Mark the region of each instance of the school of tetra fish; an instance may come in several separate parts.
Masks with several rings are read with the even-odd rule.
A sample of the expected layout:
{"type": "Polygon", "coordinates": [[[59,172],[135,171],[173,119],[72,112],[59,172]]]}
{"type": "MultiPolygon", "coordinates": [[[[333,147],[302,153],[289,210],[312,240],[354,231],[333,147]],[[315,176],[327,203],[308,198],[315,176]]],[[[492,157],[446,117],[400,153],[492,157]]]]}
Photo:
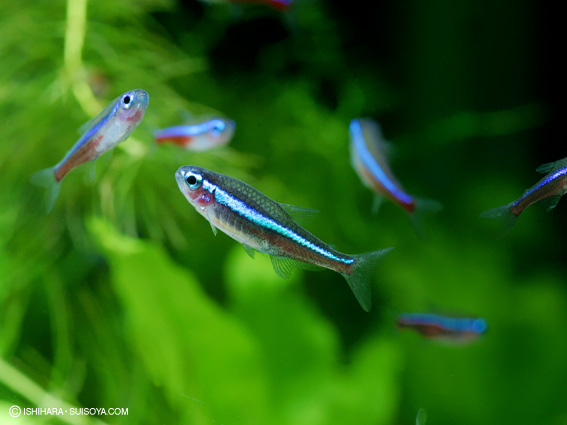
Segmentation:
{"type": "MultiPolygon", "coordinates": [[[[296,217],[305,217],[316,212],[307,208],[278,203],[242,181],[198,166],[186,165],[178,168],[174,175],[179,189],[191,205],[208,220],[214,233],[220,230],[240,243],[252,258],[257,251],[269,255],[276,273],[282,278],[289,279],[294,269],[329,269],[343,275],[364,311],[370,311],[372,273],[377,261],[394,248],[389,247],[362,254],[343,254],[309,232],[296,221],[296,217]]],[[[142,120],[149,103],[149,94],[140,88],[125,93],[114,100],[82,128],[83,134],[62,159],[54,166],[37,172],[30,177],[32,182],[46,189],[46,205],[48,213],[53,208],[62,180],[74,169],[84,163],[95,160],[128,138],[142,120]]],[[[363,184],[373,190],[377,197],[389,199],[412,216],[420,207],[420,201],[406,191],[394,175],[389,165],[380,126],[369,118],[352,119],[349,126],[351,163],[363,184]]],[[[560,199],[567,191],[567,158],[538,167],[537,171],[546,175],[515,201],[482,213],[480,217],[499,217],[505,222],[505,231],[511,228],[520,214],[529,206],[537,202],[547,202],[548,210],[555,207],[560,199]]],[[[203,151],[225,145],[233,138],[236,125],[231,119],[220,117],[207,117],[196,123],[174,126],[154,131],[156,144],[171,143],[191,151],[203,151]]],[[[399,314],[397,328],[411,328],[427,338],[462,343],[473,341],[486,332],[487,324],[483,318],[459,318],[427,313],[399,314]]],[[[431,200],[429,206],[434,205],[438,210],[438,204],[431,200]]]]}
{"type": "MultiPolygon", "coordinates": [[[[379,260],[394,248],[389,247],[362,254],[346,254],[338,251],[309,232],[298,223],[297,219],[316,213],[307,208],[279,203],[245,183],[232,177],[194,165],[179,166],[174,174],[179,189],[186,199],[209,223],[214,233],[220,230],[241,244],[251,257],[257,252],[269,255],[277,275],[288,280],[294,269],[329,269],[343,276],[363,309],[368,312],[372,306],[371,289],[374,267],[379,260]]],[[[128,138],[141,122],[148,108],[149,96],[145,90],[135,89],[126,92],[112,101],[95,117],[82,127],[82,135],[56,165],[37,172],[31,176],[31,182],[45,188],[45,203],[48,213],[53,209],[63,179],[73,170],[83,164],[95,160],[128,138]]],[[[364,185],[375,193],[374,212],[378,210],[381,201],[385,198],[397,205],[407,213],[415,226],[420,212],[434,212],[441,208],[439,202],[418,198],[407,192],[392,171],[380,125],[370,118],[356,118],[349,123],[350,157],[352,167],[364,185]]],[[[509,231],[526,208],[537,202],[546,203],[549,210],[555,207],[560,199],[567,191],[567,158],[538,167],[537,171],[546,175],[514,201],[480,214],[484,218],[498,218],[504,222],[504,231],[509,231]]],[[[154,131],[153,137],[158,145],[171,144],[190,151],[199,152],[215,148],[220,149],[231,141],[236,128],[235,121],[221,116],[207,116],[190,123],[183,123],[154,131]]],[[[426,338],[457,343],[466,343],[477,339],[486,332],[488,325],[484,319],[475,317],[452,317],[429,313],[405,313],[398,316],[396,326],[400,329],[411,328],[426,338]]],[[[293,0],[225,0],[232,2],[246,2],[263,4],[279,10],[287,10],[293,0]]],[[[417,423],[425,423],[425,416],[418,414],[417,423]]],[[[222,0],[202,0],[208,2],[222,2],[222,0]]]]}

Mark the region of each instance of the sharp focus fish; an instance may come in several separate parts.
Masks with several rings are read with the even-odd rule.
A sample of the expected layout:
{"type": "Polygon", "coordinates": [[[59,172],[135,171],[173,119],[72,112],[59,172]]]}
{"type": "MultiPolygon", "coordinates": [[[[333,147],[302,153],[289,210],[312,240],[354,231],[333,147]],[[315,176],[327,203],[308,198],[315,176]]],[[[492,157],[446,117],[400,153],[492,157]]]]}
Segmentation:
{"type": "Polygon", "coordinates": [[[236,125],[234,121],[228,119],[217,117],[192,125],[183,125],[175,126],[160,130],[154,131],[154,137],[157,143],[172,143],[183,147],[188,150],[195,151],[204,151],[222,145],[226,144],[231,140],[235,130],[236,125]]]}
{"type": "Polygon", "coordinates": [[[353,167],[364,184],[377,194],[374,210],[378,209],[382,197],[387,198],[407,211],[413,219],[413,214],[417,209],[423,211],[435,211],[441,209],[440,204],[435,201],[415,198],[406,192],[393,174],[388,164],[385,145],[380,127],[375,121],[368,119],[353,119],[349,125],[351,160],[353,167]]]}
{"type": "Polygon", "coordinates": [[[555,162],[544,164],[538,167],[536,171],[542,174],[548,173],[533,186],[524,192],[522,196],[513,202],[503,206],[488,210],[480,215],[484,218],[500,218],[503,222],[505,226],[504,232],[511,230],[520,214],[529,206],[537,202],[542,201],[547,204],[547,212],[556,206],[560,199],[567,191],[567,157],[555,162]]]}
{"type": "Polygon", "coordinates": [[[408,328],[413,329],[420,333],[426,338],[465,343],[476,339],[486,331],[487,327],[486,320],[479,318],[458,318],[442,316],[434,314],[422,314],[416,313],[414,314],[403,314],[398,317],[397,324],[398,328],[408,328]]]}
{"type": "Polygon", "coordinates": [[[48,212],[53,208],[59,189],[60,183],[69,172],[78,166],[86,162],[95,160],[107,151],[112,149],[131,134],[141,121],[148,106],[149,96],[147,92],[141,89],[136,89],[125,93],[112,101],[101,113],[83,126],[85,132],[60,162],[53,167],[39,171],[32,176],[33,183],[46,188],[46,203],[48,212]]]}
{"type": "Polygon", "coordinates": [[[290,278],[293,268],[328,268],[341,274],[346,280],[363,308],[368,312],[371,306],[370,273],[376,261],[393,248],[388,248],[364,254],[354,255],[343,254],[333,249],[297,224],[293,217],[300,218],[315,212],[311,210],[277,203],[250,186],[234,178],[220,174],[195,166],[183,166],[178,169],[175,176],[180,190],[197,211],[209,221],[215,234],[217,228],[242,244],[251,257],[257,251],[270,255],[276,273],[283,278],[290,278]]]}

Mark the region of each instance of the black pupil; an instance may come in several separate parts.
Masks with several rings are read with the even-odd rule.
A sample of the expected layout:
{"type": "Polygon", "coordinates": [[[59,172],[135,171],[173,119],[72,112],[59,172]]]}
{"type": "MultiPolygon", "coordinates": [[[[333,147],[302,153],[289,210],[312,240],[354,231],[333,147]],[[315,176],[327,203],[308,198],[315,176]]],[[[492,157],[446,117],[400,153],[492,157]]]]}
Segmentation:
{"type": "Polygon", "coordinates": [[[123,100],[125,105],[129,104],[131,99],[130,100],[130,96],[125,96],[123,100]]]}
{"type": "Polygon", "coordinates": [[[186,180],[188,184],[192,186],[192,185],[196,184],[197,180],[195,176],[193,175],[189,175],[186,180]]]}

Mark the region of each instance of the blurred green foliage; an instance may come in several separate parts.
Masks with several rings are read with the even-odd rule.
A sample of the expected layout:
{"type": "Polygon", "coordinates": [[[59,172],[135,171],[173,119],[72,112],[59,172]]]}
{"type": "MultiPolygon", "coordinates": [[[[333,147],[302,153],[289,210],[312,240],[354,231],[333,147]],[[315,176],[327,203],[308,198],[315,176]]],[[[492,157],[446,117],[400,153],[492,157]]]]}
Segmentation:
{"type": "Polygon", "coordinates": [[[413,424],[420,408],[427,412],[428,424],[566,424],[567,412],[564,384],[567,378],[567,304],[563,204],[548,214],[536,207],[526,210],[507,239],[498,240],[498,223],[477,219],[481,211],[509,202],[537,180],[536,165],[560,158],[546,156],[536,131],[554,111],[537,94],[532,79],[533,53],[524,47],[534,28],[528,2],[495,4],[485,16],[482,2],[417,4],[407,7],[384,3],[361,8],[339,2],[296,1],[286,14],[263,6],[144,0],[135,2],[70,0],[55,2],[5,0],[0,3],[0,413],[1,423],[278,424],[413,424]],[[267,257],[249,258],[239,244],[222,234],[216,237],[179,192],[173,176],[179,165],[198,165],[242,179],[277,201],[321,210],[307,229],[344,252],[355,253],[395,246],[375,271],[374,308],[370,315],[362,311],[341,276],[331,272],[297,272],[291,282],[278,279],[267,257]],[[134,135],[98,161],[93,184],[82,166],[65,178],[53,213],[45,216],[41,190],[28,183],[32,172],[56,164],[78,138],[77,129],[120,93],[139,87],[150,92],[149,111],[134,135]],[[419,240],[403,210],[385,202],[377,215],[370,213],[373,195],[361,185],[348,160],[348,123],[361,115],[376,118],[395,147],[391,168],[411,193],[441,201],[446,209],[424,223],[429,240],[419,240]],[[431,311],[485,317],[490,327],[486,336],[476,344],[460,347],[443,346],[394,329],[397,313],[431,311]],[[229,147],[197,154],[153,143],[152,130],[179,123],[187,112],[195,115],[221,113],[237,121],[237,132],[229,147]],[[128,416],[8,416],[10,407],[128,407],[128,416]],[[483,23],[474,39],[469,32],[483,23]]]}

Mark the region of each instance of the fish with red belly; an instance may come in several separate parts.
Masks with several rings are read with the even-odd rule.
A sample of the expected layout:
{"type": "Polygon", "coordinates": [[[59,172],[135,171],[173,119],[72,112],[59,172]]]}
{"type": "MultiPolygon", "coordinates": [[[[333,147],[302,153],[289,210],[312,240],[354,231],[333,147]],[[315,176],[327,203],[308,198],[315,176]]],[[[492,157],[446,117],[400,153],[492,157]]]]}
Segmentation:
{"type": "Polygon", "coordinates": [[[290,278],[293,268],[326,268],[340,273],[346,280],[364,310],[369,311],[371,307],[370,277],[373,267],[377,260],[393,248],[388,248],[364,254],[350,255],[338,252],[320,240],[296,223],[293,216],[305,216],[314,210],[277,203],[242,181],[195,166],[184,166],[179,168],[175,175],[180,190],[192,206],[210,222],[214,233],[219,229],[243,245],[246,250],[252,257],[256,251],[270,255],[275,272],[282,278],[290,278]]]}
{"type": "Polygon", "coordinates": [[[54,166],[37,172],[31,178],[32,183],[46,188],[46,205],[48,213],[52,209],[58,194],[61,181],[73,169],[86,162],[95,160],[127,138],[134,130],[142,120],[148,105],[149,99],[148,93],[140,88],[125,93],[112,101],[102,112],[82,127],[86,130],[76,143],[60,162],[54,166]]]}
{"type": "Polygon", "coordinates": [[[523,195],[513,202],[506,205],[485,211],[481,215],[482,218],[498,218],[502,220],[504,224],[504,232],[511,230],[520,214],[528,207],[533,204],[541,201],[547,203],[547,212],[556,206],[560,199],[567,191],[567,157],[555,162],[544,164],[538,167],[536,171],[543,174],[548,173],[533,186],[525,191],[523,195]]]}

